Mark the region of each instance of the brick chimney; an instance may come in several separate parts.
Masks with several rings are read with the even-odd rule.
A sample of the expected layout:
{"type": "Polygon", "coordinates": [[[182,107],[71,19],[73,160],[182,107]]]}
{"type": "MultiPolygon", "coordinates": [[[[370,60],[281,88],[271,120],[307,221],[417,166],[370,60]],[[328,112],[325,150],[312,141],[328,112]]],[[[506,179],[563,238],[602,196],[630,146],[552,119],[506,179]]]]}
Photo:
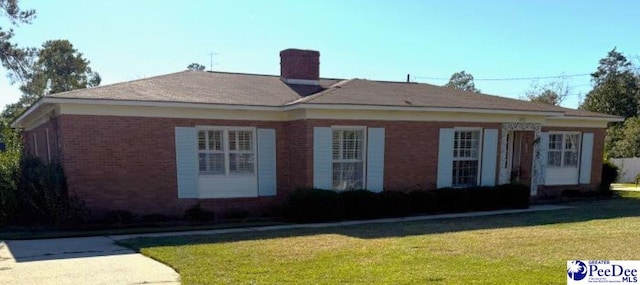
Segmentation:
{"type": "Polygon", "coordinates": [[[319,85],[319,60],[320,52],[312,50],[291,49],[287,49],[280,52],[281,62],[281,80],[289,84],[314,85],[319,85]]]}

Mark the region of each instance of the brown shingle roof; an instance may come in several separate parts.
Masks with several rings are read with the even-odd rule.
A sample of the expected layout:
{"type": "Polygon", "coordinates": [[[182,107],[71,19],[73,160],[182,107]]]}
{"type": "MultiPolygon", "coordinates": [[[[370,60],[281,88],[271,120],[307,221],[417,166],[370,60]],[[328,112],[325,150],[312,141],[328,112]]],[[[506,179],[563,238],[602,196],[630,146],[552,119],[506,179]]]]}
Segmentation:
{"type": "Polygon", "coordinates": [[[212,72],[185,71],[181,72],[92,88],[77,90],[50,95],[49,97],[58,98],[93,99],[121,100],[167,102],[179,102],[242,105],[267,106],[280,106],[304,96],[322,91],[340,80],[334,79],[326,79],[320,80],[320,86],[290,85],[283,83],[278,76],[212,72]]]}
{"type": "Polygon", "coordinates": [[[498,110],[532,112],[557,112],[559,115],[585,117],[618,118],[613,116],[577,110],[484,94],[470,92],[422,83],[385,82],[356,79],[345,80],[333,79],[320,79],[320,86],[292,85],[284,83],[279,76],[214,72],[183,71],[175,73],[87,89],[77,90],[49,95],[54,98],[96,99],[165,102],[177,102],[240,105],[261,106],[279,106],[301,104],[369,105],[375,106],[452,108],[498,110]]]}

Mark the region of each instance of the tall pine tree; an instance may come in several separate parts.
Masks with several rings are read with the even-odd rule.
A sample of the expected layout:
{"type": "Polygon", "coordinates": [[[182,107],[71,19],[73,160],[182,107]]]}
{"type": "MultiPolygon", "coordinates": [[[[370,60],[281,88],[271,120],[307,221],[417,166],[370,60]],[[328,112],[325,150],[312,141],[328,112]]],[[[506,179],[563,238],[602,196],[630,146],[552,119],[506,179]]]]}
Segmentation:
{"type": "Polygon", "coordinates": [[[594,87],[586,96],[580,108],[585,110],[620,116],[627,118],[638,115],[638,103],[640,95],[640,86],[632,64],[625,56],[614,48],[613,50],[609,51],[607,56],[599,61],[599,65],[597,71],[591,74],[592,80],[594,87]]]}

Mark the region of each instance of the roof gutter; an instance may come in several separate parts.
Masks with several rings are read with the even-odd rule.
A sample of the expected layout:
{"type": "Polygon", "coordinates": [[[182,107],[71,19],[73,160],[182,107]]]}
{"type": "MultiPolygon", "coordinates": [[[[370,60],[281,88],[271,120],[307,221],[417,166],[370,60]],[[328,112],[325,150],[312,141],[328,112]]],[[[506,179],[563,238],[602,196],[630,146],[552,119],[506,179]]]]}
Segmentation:
{"type": "Polygon", "coordinates": [[[569,119],[579,119],[616,122],[624,120],[620,118],[574,117],[572,116],[566,117],[562,111],[528,111],[506,110],[475,109],[461,108],[433,107],[407,106],[366,105],[346,104],[316,104],[302,103],[290,105],[278,106],[252,105],[217,104],[207,103],[179,102],[146,101],[124,100],[94,99],[62,98],[47,97],[43,97],[12,122],[11,128],[21,128],[24,120],[46,104],[76,104],[99,105],[122,106],[159,107],[190,108],[213,109],[238,110],[271,111],[285,111],[311,109],[336,110],[360,110],[383,111],[438,112],[451,112],[485,114],[526,115],[530,115],[569,119]]]}
{"type": "Polygon", "coordinates": [[[559,117],[555,117],[552,119],[565,120],[578,120],[597,121],[618,122],[622,122],[626,120],[622,117],[598,117],[578,116],[563,116],[559,117]]]}
{"type": "Polygon", "coordinates": [[[46,104],[42,102],[48,98],[41,98],[35,103],[31,106],[25,111],[17,118],[10,123],[11,128],[19,128],[21,125],[22,121],[36,110],[40,108],[41,105],[46,104]]]}
{"type": "Polygon", "coordinates": [[[322,109],[345,110],[363,110],[386,111],[413,111],[422,112],[426,111],[433,112],[449,112],[472,113],[500,114],[515,115],[528,115],[551,116],[563,116],[565,113],[558,111],[531,111],[507,110],[485,109],[475,108],[477,109],[465,108],[437,107],[403,106],[374,105],[336,104],[319,104],[300,104],[286,107],[284,108],[293,110],[298,109],[322,109]]]}

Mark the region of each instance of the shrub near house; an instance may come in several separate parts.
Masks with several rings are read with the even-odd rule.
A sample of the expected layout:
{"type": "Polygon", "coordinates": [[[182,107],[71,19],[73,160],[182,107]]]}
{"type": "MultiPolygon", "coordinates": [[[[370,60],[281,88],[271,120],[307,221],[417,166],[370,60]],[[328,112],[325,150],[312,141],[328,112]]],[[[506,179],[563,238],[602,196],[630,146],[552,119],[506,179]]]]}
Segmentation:
{"type": "Polygon", "coordinates": [[[372,218],[405,216],[413,214],[451,213],[473,211],[485,211],[501,209],[520,209],[529,207],[529,190],[527,186],[518,184],[505,184],[496,187],[452,188],[446,188],[435,190],[414,190],[408,194],[397,191],[385,191],[378,193],[362,190],[337,192],[332,190],[310,189],[299,189],[290,194],[284,206],[284,214],[286,219],[296,222],[312,222],[333,221],[345,219],[368,219],[372,218]]]}

